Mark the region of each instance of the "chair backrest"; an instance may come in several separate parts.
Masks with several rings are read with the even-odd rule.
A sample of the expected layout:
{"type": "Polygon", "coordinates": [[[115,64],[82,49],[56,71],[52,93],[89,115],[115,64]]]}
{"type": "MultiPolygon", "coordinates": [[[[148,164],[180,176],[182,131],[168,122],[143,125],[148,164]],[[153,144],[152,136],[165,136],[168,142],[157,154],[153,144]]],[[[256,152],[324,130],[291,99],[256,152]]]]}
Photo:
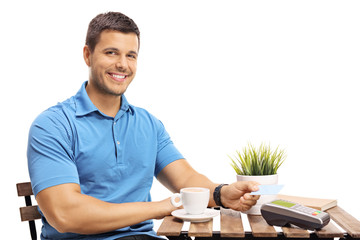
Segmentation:
{"type": "Polygon", "coordinates": [[[31,184],[30,182],[25,182],[21,183],[16,184],[18,196],[20,197],[24,197],[26,206],[24,207],[20,207],[20,211],[21,221],[28,221],[30,230],[31,238],[32,240],[36,240],[37,238],[36,227],[34,219],[35,220],[40,219],[41,215],[38,210],[38,206],[36,205],[33,206],[32,203],[31,199],[31,195],[33,195],[31,184]]]}

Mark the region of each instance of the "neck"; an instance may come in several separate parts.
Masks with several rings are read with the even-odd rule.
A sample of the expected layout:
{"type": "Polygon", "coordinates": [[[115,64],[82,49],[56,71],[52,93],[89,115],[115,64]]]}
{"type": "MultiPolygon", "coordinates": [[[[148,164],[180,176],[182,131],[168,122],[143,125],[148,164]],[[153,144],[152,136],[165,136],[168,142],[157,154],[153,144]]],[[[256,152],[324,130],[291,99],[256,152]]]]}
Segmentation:
{"type": "Polygon", "coordinates": [[[115,117],[119,110],[120,110],[121,104],[121,94],[120,96],[108,94],[101,93],[95,88],[90,84],[86,85],[86,90],[89,97],[93,104],[103,113],[109,116],[114,117],[115,117]]]}

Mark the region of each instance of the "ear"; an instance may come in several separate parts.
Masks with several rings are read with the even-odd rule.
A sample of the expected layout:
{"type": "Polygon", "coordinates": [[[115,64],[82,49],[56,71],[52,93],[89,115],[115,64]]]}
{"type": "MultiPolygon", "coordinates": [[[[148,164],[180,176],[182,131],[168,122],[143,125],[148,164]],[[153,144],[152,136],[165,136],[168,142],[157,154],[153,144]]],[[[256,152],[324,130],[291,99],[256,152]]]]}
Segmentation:
{"type": "Polygon", "coordinates": [[[90,60],[91,52],[88,46],[86,44],[83,49],[83,55],[85,62],[88,67],[90,67],[91,60],[90,62],[90,60]]]}

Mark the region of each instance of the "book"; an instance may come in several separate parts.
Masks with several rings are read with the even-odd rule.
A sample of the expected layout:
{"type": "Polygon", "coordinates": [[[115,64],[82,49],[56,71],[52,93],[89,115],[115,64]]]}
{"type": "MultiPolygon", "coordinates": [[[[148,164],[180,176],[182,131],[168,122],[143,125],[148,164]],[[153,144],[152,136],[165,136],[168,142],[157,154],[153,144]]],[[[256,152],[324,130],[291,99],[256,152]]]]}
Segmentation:
{"type": "Polygon", "coordinates": [[[302,205],[312,208],[322,211],[324,211],[336,206],[337,206],[337,200],[333,199],[328,199],[314,198],[304,197],[285,195],[279,194],[276,196],[280,199],[286,200],[301,204],[302,205]]]}

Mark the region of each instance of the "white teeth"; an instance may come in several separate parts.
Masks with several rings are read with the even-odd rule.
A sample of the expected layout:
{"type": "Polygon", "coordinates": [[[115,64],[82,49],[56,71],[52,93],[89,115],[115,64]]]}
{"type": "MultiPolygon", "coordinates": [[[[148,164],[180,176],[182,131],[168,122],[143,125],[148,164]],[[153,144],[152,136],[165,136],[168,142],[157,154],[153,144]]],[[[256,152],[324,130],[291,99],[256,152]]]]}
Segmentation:
{"type": "Polygon", "coordinates": [[[112,74],[113,77],[121,79],[124,79],[126,77],[123,75],[118,75],[112,74]]]}

